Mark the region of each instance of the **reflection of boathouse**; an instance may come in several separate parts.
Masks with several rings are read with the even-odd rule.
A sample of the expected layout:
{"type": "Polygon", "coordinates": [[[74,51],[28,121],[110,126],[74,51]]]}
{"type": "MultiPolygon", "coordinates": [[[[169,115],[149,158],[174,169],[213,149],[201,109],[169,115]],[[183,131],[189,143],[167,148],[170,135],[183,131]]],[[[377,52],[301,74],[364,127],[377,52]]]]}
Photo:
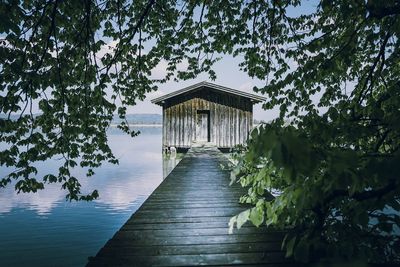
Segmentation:
{"type": "Polygon", "coordinates": [[[151,102],[163,106],[163,147],[190,148],[195,143],[210,143],[220,148],[231,148],[238,144],[243,144],[247,139],[253,123],[253,104],[266,100],[263,97],[229,88],[206,82],[202,82],[155,99],[151,102]]]}

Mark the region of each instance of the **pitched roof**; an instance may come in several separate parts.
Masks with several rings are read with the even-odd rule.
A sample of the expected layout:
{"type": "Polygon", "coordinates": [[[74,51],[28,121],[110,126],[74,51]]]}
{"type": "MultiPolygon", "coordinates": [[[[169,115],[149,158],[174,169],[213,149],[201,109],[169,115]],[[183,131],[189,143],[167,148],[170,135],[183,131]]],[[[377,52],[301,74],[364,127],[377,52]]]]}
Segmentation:
{"type": "Polygon", "coordinates": [[[205,87],[210,89],[227,93],[247,98],[251,99],[253,102],[258,103],[266,100],[266,98],[262,96],[257,95],[245,92],[219,85],[203,81],[203,82],[198,83],[184,88],[171,93],[165,95],[151,100],[151,102],[155,104],[162,105],[162,102],[166,100],[185,93],[199,89],[205,87]]]}

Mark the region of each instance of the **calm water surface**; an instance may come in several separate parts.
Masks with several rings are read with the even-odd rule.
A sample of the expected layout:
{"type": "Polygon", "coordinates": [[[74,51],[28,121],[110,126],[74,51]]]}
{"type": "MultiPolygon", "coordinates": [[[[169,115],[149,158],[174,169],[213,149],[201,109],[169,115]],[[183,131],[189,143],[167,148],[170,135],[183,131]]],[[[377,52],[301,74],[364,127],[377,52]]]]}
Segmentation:
{"type": "MultiPolygon", "coordinates": [[[[171,159],[163,159],[161,151],[161,127],[146,127],[140,129],[143,134],[132,139],[128,136],[119,132],[115,129],[109,132],[110,146],[120,161],[119,165],[107,164],[98,169],[94,177],[86,178],[81,182],[83,189],[88,192],[94,189],[99,189],[100,198],[92,202],[65,202],[65,196],[66,192],[60,189],[59,185],[48,185],[47,189],[35,194],[17,194],[10,188],[0,189],[0,266],[84,266],[89,256],[94,256],[97,252],[113,235],[161,182],[164,175],[176,165],[179,160],[171,159]]],[[[56,161],[52,161],[40,166],[40,171],[45,172],[56,168],[56,161]]],[[[0,175],[4,175],[7,170],[0,168],[0,175]]]]}

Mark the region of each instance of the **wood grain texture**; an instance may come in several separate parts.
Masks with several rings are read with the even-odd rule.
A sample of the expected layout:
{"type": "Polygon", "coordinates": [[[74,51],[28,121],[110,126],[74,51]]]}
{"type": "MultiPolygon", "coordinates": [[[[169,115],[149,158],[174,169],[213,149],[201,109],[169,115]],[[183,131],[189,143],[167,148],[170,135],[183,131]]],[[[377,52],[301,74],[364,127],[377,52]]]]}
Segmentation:
{"type": "Polygon", "coordinates": [[[244,194],[244,189],[237,184],[229,186],[229,171],[220,169],[220,164],[227,164],[225,156],[215,148],[191,148],[178,165],[143,204],[98,253],[95,257],[91,258],[87,266],[194,266],[198,265],[219,266],[300,266],[285,257],[280,245],[286,232],[274,230],[266,227],[257,228],[247,223],[240,229],[235,229],[233,234],[228,234],[228,223],[231,217],[248,208],[244,205],[238,203],[239,197],[244,194]]]}
{"type": "Polygon", "coordinates": [[[243,144],[247,139],[249,132],[252,128],[252,102],[248,98],[215,91],[205,87],[192,92],[185,94],[166,100],[163,106],[164,121],[162,126],[167,128],[163,132],[163,145],[169,147],[187,148],[191,147],[193,142],[200,136],[196,127],[199,115],[198,110],[205,110],[209,111],[210,117],[210,142],[221,148],[231,148],[239,144],[243,144]]]}

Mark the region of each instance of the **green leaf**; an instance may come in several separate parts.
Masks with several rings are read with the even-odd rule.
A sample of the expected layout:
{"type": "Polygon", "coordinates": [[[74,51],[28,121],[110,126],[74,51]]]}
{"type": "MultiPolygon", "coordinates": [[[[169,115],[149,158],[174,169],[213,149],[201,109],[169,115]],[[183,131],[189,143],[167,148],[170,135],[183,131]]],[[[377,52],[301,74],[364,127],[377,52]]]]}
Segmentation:
{"type": "Polygon", "coordinates": [[[295,236],[289,240],[286,244],[285,249],[286,247],[286,252],[285,256],[287,257],[291,257],[293,254],[296,241],[297,237],[295,236]]]}
{"type": "Polygon", "coordinates": [[[233,232],[234,226],[237,220],[237,216],[235,216],[231,218],[228,225],[229,227],[229,234],[232,234],[233,232]]]}
{"type": "Polygon", "coordinates": [[[236,224],[237,222],[237,228],[240,229],[244,224],[245,223],[248,221],[250,213],[250,209],[246,210],[240,213],[239,214],[237,217],[236,224]]]}
{"type": "Polygon", "coordinates": [[[264,213],[263,209],[257,208],[256,207],[251,209],[250,208],[249,218],[252,223],[256,226],[258,227],[259,226],[263,223],[264,217],[264,213]]]}

